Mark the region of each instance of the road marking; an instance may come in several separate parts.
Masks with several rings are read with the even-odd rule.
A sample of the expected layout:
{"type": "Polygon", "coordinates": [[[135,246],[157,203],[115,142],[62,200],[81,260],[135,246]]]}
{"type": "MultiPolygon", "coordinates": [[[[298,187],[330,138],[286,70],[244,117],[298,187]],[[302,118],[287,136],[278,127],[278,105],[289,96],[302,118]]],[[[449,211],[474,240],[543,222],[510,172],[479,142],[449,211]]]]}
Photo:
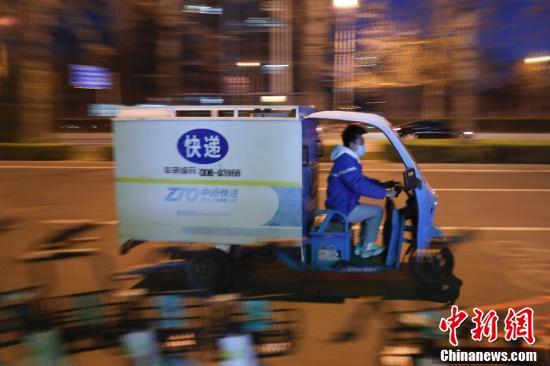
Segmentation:
{"type": "Polygon", "coordinates": [[[421,169],[422,172],[440,172],[447,173],[445,172],[454,173],[461,173],[465,172],[472,173],[550,173],[550,169],[524,169],[526,170],[518,169],[484,169],[480,170],[476,169],[432,169],[428,168],[426,169],[421,169]]]}
{"type": "MultiPolygon", "coordinates": [[[[481,227],[459,226],[442,226],[441,229],[446,230],[474,231],[550,231],[550,227],[481,227]]],[[[74,225],[80,224],[93,223],[103,225],[118,225],[120,221],[116,220],[108,220],[100,221],[88,219],[54,219],[50,220],[42,220],[37,223],[44,224],[52,224],[61,225],[59,224],[74,225]]]]}
{"type": "Polygon", "coordinates": [[[479,227],[457,226],[443,226],[442,229],[445,230],[453,230],[476,231],[550,231],[550,227],[492,227],[488,226],[484,227],[479,227]]]}
{"type": "MultiPolygon", "coordinates": [[[[502,192],[516,193],[525,192],[533,192],[546,193],[550,193],[550,189],[537,189],[523,188],[517,189],[509,188],[511,189],[503,188],[504,189],[496,188],[432,188],[436,193],[439,192],[502,192]]],[[[323,187],[321,188],[317,189],[321,191],[325,191],[328,189],[323,187]]]]}
{"type": "MultiPolygon", "coordinates": [[[[426,169],[419,169],[424,173],[550,173],[550,170],[544,169],[527,169],[523,170],[507,169],[446,169],[432,169],[428,168],[426,169]]],[[[395,168],[366,168],[370,172],[403,172],[403,169],[395,168]]],[[[330,172],[330,169],[319,169],[319,172],[330,172]]]]}
{"type": "Polygon", "coordinates": [[[50,166],[30,165],[9,165],[5,166],[0,166],[0,169],[7,169],[5,170],[13,169],[40,169],[44,170],[51,169],[72,169],[76,170],[89,169],[114,169],[114,167],[112,166],[56,166],[50,166]]]}
{"type": "Polygon", "coordinates": [[[542,193],[546,192],[550,192],[550,189],[530,189],[526,188],[524,189],[515,189],[509,188],[511,189],[485,188],[433,188],[437,192],[443,191],[454,192],[542,192],[542,193]]]}

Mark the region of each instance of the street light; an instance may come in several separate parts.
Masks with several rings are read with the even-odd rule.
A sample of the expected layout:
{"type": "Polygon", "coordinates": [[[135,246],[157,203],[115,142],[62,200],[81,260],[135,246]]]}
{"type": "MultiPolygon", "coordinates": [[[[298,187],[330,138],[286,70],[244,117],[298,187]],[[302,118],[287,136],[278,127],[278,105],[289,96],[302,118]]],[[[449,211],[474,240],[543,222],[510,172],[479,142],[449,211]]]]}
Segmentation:
{"type": "Polygon", "coordinates": [[[0,17],[0,26],[9,27],[14,25],[17,23],[16,18],[9,16],[4,16],[0,17]]]}
{"type": "Polygon", "coordinates": [[[542,56],[538,57],[526,58],[524,60],[524,63],[539,63],[546,62],[550,61],[550,56],[542,56]]]}
{"type": "Polygon", "coordinates": [[[333,6],[336,8],[351,8],[358,7],[358,0],[333,0],[333,6]]]}
{"type": "Polygon", "coordinates": [[[260,62],[238,62],[237,61],[236,66],[241,67],[259,67],[261,65],[260,62]]]}
{"type": "Polygon", "coordinates": [[[286,102],[287,100],[287,96],[282,95],[280,96],[262,96],[260,97],[260,101],[263,103],[279,103],[286,102]]]}

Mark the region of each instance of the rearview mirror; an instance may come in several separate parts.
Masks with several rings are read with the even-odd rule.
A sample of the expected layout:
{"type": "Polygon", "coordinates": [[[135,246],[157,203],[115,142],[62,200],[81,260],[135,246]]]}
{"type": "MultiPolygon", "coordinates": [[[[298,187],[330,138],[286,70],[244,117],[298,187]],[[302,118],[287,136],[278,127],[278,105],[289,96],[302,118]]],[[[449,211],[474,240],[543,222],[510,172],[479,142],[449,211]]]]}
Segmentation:
{"type": "Polygon", "coordinates": [[[412,168],[407,168],[403,174],[404,178],[403,180],[404,184],[404,189],[407,191],[415,189],[421,187],[421,180],[417,177],[414,169],[412,168]]]}

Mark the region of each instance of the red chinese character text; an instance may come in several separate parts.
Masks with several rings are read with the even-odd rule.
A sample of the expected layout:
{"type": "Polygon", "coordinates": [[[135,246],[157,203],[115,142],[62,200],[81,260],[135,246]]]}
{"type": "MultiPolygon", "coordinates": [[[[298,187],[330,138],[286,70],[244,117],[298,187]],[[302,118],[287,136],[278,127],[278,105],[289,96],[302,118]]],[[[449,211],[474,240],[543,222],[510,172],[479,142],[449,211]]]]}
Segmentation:
{"type": "Polygon", "coordinates": [[[483,337],[487,337],[489,342],[494,342],[497,338],[497,325],[499,318],[495,310],[491,310],[486,314],[484,315],[483,311],[477,308],[472,309],[476,315],[472,318],[472,322],[475,324],[475,328],[471,330],[472,339],[475,341],[482,341],[483,337]]]}
{"type": "Polygon", "coordinates": [[[505,337],[506,341],[516,340],[519,338],[523,338],[528,344],[532,344],[535,342],[534,331],[534,309],[526,307],[517,312],[510,308],[505,319],[505,337]]]}
{"type": "Polygon", "coordinates": [[[468,314],[464,311],[458,309],[457,305],[453,305],[451,309],[451,316],[448,318],[441,318],[439,325],[439,329],[443,332],[449,332],[449,341],[451,345],[456,346],[458,345],[458,342],[456,333],[456,329],[468,318],[468,314]]]}

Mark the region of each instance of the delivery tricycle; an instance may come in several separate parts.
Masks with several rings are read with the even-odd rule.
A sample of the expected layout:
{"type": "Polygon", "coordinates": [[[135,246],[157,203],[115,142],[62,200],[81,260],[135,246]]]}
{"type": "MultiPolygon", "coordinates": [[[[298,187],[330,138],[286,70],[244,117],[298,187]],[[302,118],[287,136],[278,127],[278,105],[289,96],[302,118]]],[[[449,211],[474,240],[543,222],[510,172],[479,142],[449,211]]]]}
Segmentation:
{"type": "Polygon", "coordinates": [[[160,262],[134,268],[132,273],[141,275],[170,268],[183,268],[190,286],[220,291],[228,285],[231,268],[229,262],[243,249],[271,247],[278,259],[291,269],[308,271],[371,273],[399,269],[405,261],[417,279],[425,283],[437,283],[445,280],[452,272],[453,258],[451,251],[444,245],[446,238],[433,221],[438,198],[428,184],[418,166],[386,119],[376,114],[341,111],[316,111],[311,106],[148,106],[122,107],[114,123],[116,199],[118,213],[120,249],[123,254],[144,242],[165,242],[174,244],[164,248],[166,254],[160,262]],[[401,208],[390,198],[386,199],[382,241],[386,249],[383,255],[367,259],[358,258],[353,253],[353,230],[344,214],[334,210],[318,209],[318,171],[321,148],[317,127],[320,120],[360,124],[379,131],[393,147],[403,166],[403,181],[388,183],[407,196],[401,208]]]}

